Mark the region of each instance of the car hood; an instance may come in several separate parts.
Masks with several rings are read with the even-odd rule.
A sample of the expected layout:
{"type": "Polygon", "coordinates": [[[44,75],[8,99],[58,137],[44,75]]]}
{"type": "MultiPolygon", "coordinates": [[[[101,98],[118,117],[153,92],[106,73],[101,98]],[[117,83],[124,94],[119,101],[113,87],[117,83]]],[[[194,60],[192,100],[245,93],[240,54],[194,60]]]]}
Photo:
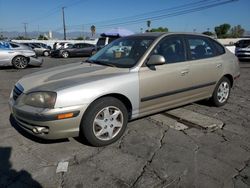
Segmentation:
{"type": "Polygon", "coordinates": [[[80,63],[69,64],[62,66],[52,68],[37,72],[24,77],[18,82],[24,89],[24,93],[36,91],[57,91],[78,85],[82,84],[89,83],[100,80],[100,79],[104,79],[117,76],[123,74],[129,73],[129,69],[120,68],[104,66],[100,65],[92,64],[84,62],[78,62],[80,63]]]}

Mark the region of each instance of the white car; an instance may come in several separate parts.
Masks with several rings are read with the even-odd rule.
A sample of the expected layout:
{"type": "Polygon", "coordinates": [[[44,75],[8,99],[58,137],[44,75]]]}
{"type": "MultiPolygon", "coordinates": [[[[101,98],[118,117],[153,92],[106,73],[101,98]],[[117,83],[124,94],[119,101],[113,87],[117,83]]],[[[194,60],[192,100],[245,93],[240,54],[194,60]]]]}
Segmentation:
{"type": "Polygon", "coordinates": [[[35,52],[30,48],[24,45],[12,42],[10,42],[0,41],[0,66],[13,66],[17,69],[23,69],[27,67],[28,65],[39,66],[43,63],[43,60],[37,58],[35,52]]]}

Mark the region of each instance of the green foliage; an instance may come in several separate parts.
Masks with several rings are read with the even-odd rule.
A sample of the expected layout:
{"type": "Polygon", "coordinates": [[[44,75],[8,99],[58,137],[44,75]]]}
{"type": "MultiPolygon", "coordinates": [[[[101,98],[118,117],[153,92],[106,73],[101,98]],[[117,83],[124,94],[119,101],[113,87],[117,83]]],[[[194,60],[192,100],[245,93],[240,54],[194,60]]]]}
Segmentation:
{"type": "MultiPolygon", "coordinates": [[[[164,27],[166,28],[160,27],[156,28],[152,28],[149,32],[168,32],[169,31],[168,28],[164,27]]],[[[148,32],[148,31],[149,30],[145,31],[148,32]]]]}
{"type": "Polygon", "coordinates": [[[94,35],[96,31],[96,28],[93,24],[90,29],[91,29],[92,37],[94,35]]]}
{"type": "Polygon", "coordinates": [[[202,33],[202,34],[210,36],[214,36],[214,33],[213,33],[209,31],[206,31],[202,33]]]}
{"type": "Polygon", "coordinates": [[[242,37],[245,31],[241,26],[242,25],[236,25],[238,26],[233,26],[235,27],[231,28],[230,33],[230,37],[234,38],[238,38],[242,37]]]}
{"type": "Polygon", "coordinates": [[[149,19],[147,22],[147,27],[150,28],[151,26],[151,21],[149,19]]]}
{"type": "Polygon", "coordinates": [[[81,37],[78,37],[74,40],[84,40],[84,37],[80,36],[81,37]]]}
{"type": "Polygon", "coordinates": [[[231,26],[230,24],[224,23],[224,24],[217,26],[214,28],[216,34],[218,38],[227,38],[228,36],[228,31],[230,30],[231,26]]]}
{"type": "Polygon", "coordinates": [[[38,40],[48,40],[48,38],[43,35],[39,35],[38,40]]]}
{"type": "Polygon", "coordinates": [[[20,40],[32,40],[30,38],[22,36],[19,36],[13,39],[20,40]]]}
{"type": "Polygon", "coordinates": [[[0,40],[3,40],[8,39],[2,35],[0,35],[0,40]]]}

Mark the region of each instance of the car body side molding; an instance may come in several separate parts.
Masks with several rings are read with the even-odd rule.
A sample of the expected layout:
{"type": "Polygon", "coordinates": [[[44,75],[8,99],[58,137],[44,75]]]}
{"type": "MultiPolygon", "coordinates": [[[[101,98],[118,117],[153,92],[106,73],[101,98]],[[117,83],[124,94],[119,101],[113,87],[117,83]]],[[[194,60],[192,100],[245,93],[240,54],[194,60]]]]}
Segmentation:
{"type": "Polygon", "coordinates": [[[141,97],[141,102],[145,102],[151,100],[152,100],[163,97],[176,94],[183,92],[190,91],[190,90],[199,89],[205,87],[211,86],[216,84],[216,81],[212,82],[210,82],[205,84],[199,85],[194,86],[190,87],[177,90],[164,93],[162,93],[155,95],[149,96],[142,98],[141,97]]]}

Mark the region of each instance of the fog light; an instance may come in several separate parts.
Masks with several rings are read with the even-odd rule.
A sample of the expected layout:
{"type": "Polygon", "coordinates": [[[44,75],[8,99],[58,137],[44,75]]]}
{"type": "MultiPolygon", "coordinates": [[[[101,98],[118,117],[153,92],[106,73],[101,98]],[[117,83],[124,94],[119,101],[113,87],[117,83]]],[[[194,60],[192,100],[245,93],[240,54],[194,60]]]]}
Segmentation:
{"type": "Polygon", "coordinates": [[[33,133],[38,134],[44,133],[48,133],[49,131],[49,129],[44,127],[36,127],[32,129],[33,133]]]}

